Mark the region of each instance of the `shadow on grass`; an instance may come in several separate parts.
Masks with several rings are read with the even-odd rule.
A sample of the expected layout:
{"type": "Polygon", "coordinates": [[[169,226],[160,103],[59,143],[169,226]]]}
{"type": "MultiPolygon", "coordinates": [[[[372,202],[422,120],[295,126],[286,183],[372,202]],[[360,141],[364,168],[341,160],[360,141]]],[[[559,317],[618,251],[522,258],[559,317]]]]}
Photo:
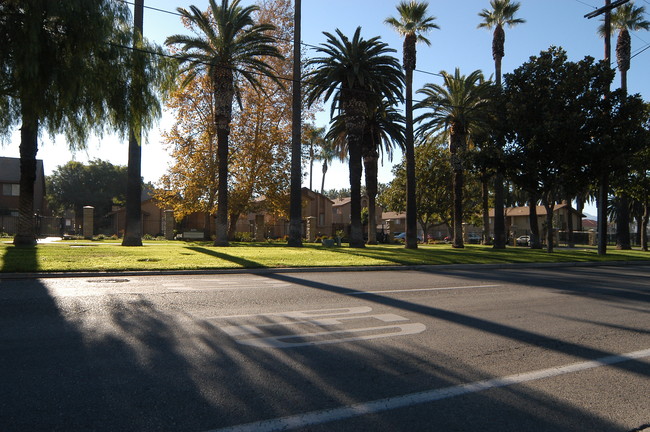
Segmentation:
{"type": "Polygon", "coordinates": [[[359,256],[381,260],[400,265],[438,265],[461,264],[487,264],[532,263],[590,262],[632,260],[647,260],[648,257],[631,254],[610,254],[605,257],[598,256],[595,251],[583,250],[569,250],[557,249],[552,254],[543,250],[521,247],[512,247],[500,250],[485,246],[467,245],[461,249],[455,249],[450,246],[424,246],[414,249],[406,249],[402,247],[380,246],[367,246],[363,248],[331,248],[327,250],[349,256],[359,256]]]}
{"type": "Polygon", "coordinates": [[[240,257],[233,255],[227,254],[210,249],[202,247],[196,246],[191,246],[186,249],[205,254],[217,258],[228,261],[241,266],[244,268],[262,268],[267,267],[263,265],[263,264],[240,257]]]}
{"type": "Polygon", "coordinates": [[[30,272],[39,270],[37,255],[37,248],[33,246],[18,246],[10,245],[6,247],[3,257],[2,255],[2,267],[0,271],[4,273],[19,272],[30,272]]]}

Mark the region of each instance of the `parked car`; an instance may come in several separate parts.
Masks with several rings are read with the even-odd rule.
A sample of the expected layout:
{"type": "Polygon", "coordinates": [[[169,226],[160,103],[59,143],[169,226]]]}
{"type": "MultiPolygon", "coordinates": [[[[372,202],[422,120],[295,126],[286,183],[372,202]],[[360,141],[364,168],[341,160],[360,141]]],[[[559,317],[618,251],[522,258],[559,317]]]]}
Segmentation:
{"type": "MultiPolygon", "coordinates": [[[[406,237],[406,233],[405,232],[401,233],[400,233],[394,236],[395,240],[398,240],[405,241],[406,237]]],[[[417,239],[418,242],[422,242],[422,238],[418,236],[417,239]]]]}
{"type": "Polygon", "coordinates": [[[477,233],[469,233],[467,242],[471,244],[477,244],[481,243],[481,235],[477,233]]]}
{"type": "Polygon", "coordinates": [[[528,246],[530,243],[530,237],[528,236],[521,236],[516,239],[516,245],[519,246],[528,246]]]}

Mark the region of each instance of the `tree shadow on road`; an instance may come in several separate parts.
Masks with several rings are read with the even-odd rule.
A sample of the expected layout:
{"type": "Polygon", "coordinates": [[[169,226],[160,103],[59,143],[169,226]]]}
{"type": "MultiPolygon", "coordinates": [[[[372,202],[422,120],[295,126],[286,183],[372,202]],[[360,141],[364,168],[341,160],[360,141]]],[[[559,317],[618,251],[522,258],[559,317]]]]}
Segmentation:
{"type": "MultiPolygon", "coordinates": [[[[0,392],[0,431],[73,431],[78,430],[199,431],[313,411],[493,378],[492,374],[468,364],[463,358],[453,357],[442,350],[407,339],[395,345],[371,341],[279,349],[243,345],[223,328],[228,326],[245,325],[250,316],[228,314],[228,301],[218,293],[209,297],[203,290],[182,295],[166,292],[156,296],[125,292],[112,294],[99,280],[74,281],[83,288],[83,295],[66,291],[65,280],[37,280],[15,281],[0,278],[0,388],[7,389],[0,392]],[[102,288],[109,294],[97,295],[102,288]]],[[[394,431],[439,430],[525,431],[529,432],[619,430],[620,426],[529,386],[512,386],[396,410],[387,415],[362,415],[347,422],[308,426],[300,430],[353,430],[394,431]],[[433,422],[424,428],[421,419],[425,416],[433,422]]],[[[363,298],[380,312],[396,310],[413,321],[422,314],[510,339],[589,359],[609,354],[496,323],[409,302],[376,295],[363,298]]],[[[272,335],[291,334],[303,322],[283,316],[269,314],[256,317],[272,335]]],[[[350,294],[350,289],[275,273],[267,278],[342,295],[350,294]]],[[[636,378],[648,376],[647,363],[629,362],[616,366],[636,378]]],[[[333,304],[318,304],[322,308],[339,307],[333,304]]],[[[288,308],[279,303],[275,312],[288,308]]]]}

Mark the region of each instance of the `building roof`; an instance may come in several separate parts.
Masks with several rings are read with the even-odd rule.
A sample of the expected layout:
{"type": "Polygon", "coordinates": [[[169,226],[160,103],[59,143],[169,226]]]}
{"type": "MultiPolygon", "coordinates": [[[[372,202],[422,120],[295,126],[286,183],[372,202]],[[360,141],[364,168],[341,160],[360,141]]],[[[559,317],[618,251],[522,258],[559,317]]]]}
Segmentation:
{"type": "MultiPolygon", "coordinates": [[[[530,206],[525,206],[523,207],[510,207],[504,209],[504,215],[508,217],[526,216],[530,215],[530,206]]],[[[578,214],[578,212],[567,204],[557,204],[554,208],[554,212],[567,207],[573,212],[578,214]]],[[[544,216],[547,214],[545,206],[536,206],[536,212],[538,216],[544,216]]],[[[489,208],[489,216],[494,218],[494,208],[489,208]]],[[[579,216],[584,217],[582,214],[579,216]]]]}
{"type": "Polygon", "coordinates": [[[400,212],[383,212],[381,219],[383,220],[400,219],[405,219],[406,217],[406,213],[400,212]]]}
{"type": "Polygon", "coordinates": [[[332,200],[333,202],[333,207],[337,207],[346,205],[350,203],[351,202],[351,198],[349,197],[345,198],[337,198],[332,200]]]}
{"type": "MultiPolygon", "coordinates": [[[[4,157],[0,157],[0,183],[20,183],[20,158],[4,157]]],[[[42,176],[43,170],[43,161],[37,158],[37,162],[36,171],[37,179],[42,176]]]]}

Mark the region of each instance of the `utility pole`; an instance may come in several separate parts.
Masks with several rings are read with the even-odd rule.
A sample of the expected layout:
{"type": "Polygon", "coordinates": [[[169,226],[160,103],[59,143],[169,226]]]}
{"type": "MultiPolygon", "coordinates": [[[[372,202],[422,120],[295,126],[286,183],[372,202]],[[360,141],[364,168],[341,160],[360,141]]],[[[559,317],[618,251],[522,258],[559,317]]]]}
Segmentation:
{"type": "Polygon", "coordinates": [[[302,171],[301,155],[302,137],[301,131],[302,127],[301,117],[302,113],[301,76],[301,0],[294,0],[294,39],[293,62],[292,127],[291,175],[290,186],[290,217],[288,246],[295,247],[302,247],[302,200],[301,193],[302,171]]]}
{"type": "MultiPolygon", "coordinates": [[[[600,174],[599,185],[599,189],[597,193],[597,220],[598,242],[598,255],[606,255],[607,245],[607,206],[609,191],[609,173],[605,171],[600,174]]],[[[609,0],[605,0],[605,6],[590,13],[584,17],[590,19],[604,14],[605,35],[604,48],[604,59],[608,65],[611,65],[611,11],[615,8],[630,1],[628,0],[618,0],[613,3],[609,0]]],[[[606,141],[606,145],[611,138],[611,136],[603,137],[606,141]]]]}
{"type": "MultiPolygon", "coordinates": [[[[132,120],[129,138],[126,203],[126,210],[125,229],[122,246],[142,246],[141,205],[141,196],[142,192],[141,179],[141,129],[139,125],[140,121],[135,122],[132,120]]],[[[137,51],[138,46],[143,38],[143,22],[144,0],[135,0],[134,5],[134,36],[133,40],[134,48],[132,55],[136,56],[141,55],[137,51]]],[[[134,68],[131,86],[135,86],[135,82],[141,81],[137,75],[144,73],[138,67],[141,62],[134,62],[134,68]]],[[[133,115],[133,109],[131,115],[133,115]]]]}

